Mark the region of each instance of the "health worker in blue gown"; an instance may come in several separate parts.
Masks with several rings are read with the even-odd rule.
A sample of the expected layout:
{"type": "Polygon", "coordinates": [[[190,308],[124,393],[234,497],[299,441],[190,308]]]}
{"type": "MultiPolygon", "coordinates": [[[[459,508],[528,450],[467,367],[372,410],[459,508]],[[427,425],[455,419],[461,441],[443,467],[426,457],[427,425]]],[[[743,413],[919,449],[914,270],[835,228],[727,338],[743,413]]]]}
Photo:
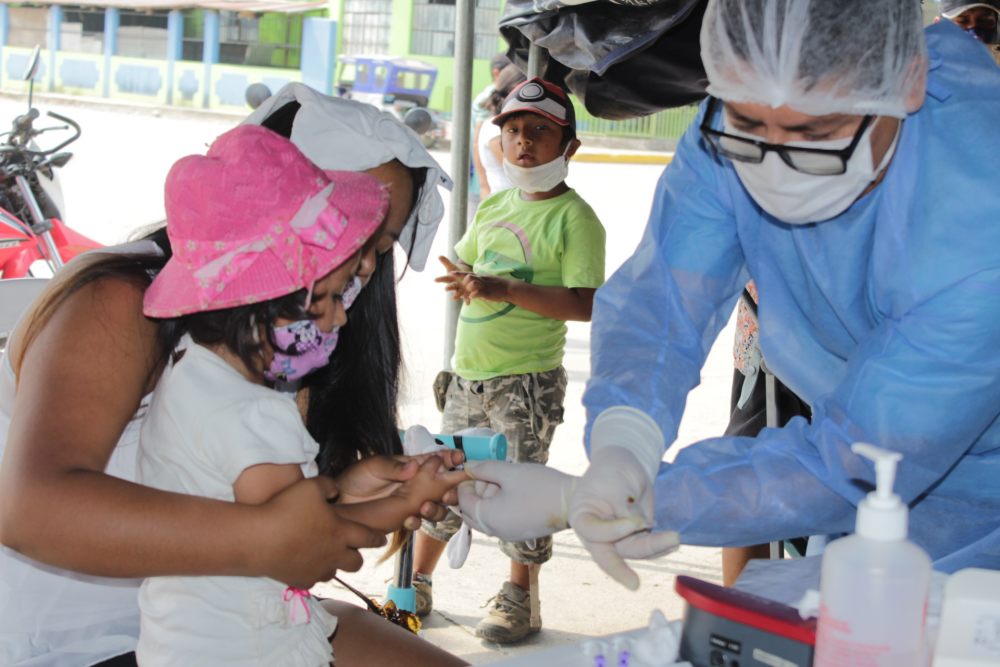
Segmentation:
{"type": "Polygon", "coordinates": [[[920,3],[908,0],[709,0],[700,39],[710,93],[658,184],[648,227],[637,250],[596,294],[592,330],[592,374],[584,398],[590,468],[580,479],[545,470],[525,488],[499,464],[476,469],[479,481],[459,494],[470,523],[507,539],[520,539],[568,524],[574,528],[600,566],[630,588],[639,581],[622,559],[658,556],[682,543],[734,547],[808,535],[852,532],[857,504],[874,483],[873,465],[850,450],[859,440],[902,453],[895,488],[909,506],[910,535],[945,573],[966,567],[1000,568],[1000,208],[1000,72],[985,47],[949,21],[922,28],[920,3]],[[673,463],[662,462],[665,447],[675,439],[688,392],[696,386],[708,352],[750,278],[759,291],[760,347],[771,371],[812,407],[812,422],[800,417],[754,438],[715,437],[682,449],[673,463]]]}

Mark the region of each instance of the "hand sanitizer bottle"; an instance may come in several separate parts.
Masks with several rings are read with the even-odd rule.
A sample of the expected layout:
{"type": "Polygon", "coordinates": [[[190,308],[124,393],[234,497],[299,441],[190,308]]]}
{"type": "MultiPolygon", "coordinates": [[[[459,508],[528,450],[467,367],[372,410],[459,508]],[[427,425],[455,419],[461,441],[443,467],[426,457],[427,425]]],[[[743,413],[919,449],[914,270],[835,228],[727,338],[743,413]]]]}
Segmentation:
{"type": "Polygon", "coordinates": [[[858,442],[851,447],[853,451],[874,461],[876,473],[876,488],[858,505],[855,534],[832,542],[823,554],[821,579],[821,605],[818,625],[814,667],[921,667],[925,662],[923,633],[931,570],[931,560],[921,548],[907,540],[908,508],[893,491],[896,466],[903,455],[858,442]]]}

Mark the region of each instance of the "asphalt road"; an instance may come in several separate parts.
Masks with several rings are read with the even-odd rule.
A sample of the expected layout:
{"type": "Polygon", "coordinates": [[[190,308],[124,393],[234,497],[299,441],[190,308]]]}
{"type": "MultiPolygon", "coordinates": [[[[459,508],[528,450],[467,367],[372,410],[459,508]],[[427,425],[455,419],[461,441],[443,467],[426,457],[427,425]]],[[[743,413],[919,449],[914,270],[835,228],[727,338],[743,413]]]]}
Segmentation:
{"type": "MultiPolygon", "coordinates": [[[[639,591],[631,594],[598,570],[572,532],[564,532],[556,536],[554,560],[543,568],[540,584],[544,630],[519,647],[502,647],[476,639],[471,631],[486,611],[480,607],[499,589],[509,567],[492,539],[476,535],[467,565],[461,570],[449,570],[444,561],[435,575],[435,612],[426,620],[427,638],[474,663],[484,663],[562,643],[645,625],[652,610],[660,607],[670,619],[679,617],[683,606],[672,590],[675,575],[686,574],[721,582],[720,550],[687,546],[667,558],[635,565],[643,582],[639,591]]],[[[87,106],[40,103],[42,113],[50,109],[79,121],[84,135],[71,149],[77,155],[61,174],[66,200],[65,220],[78,231],[108,245],[164,219],[162,185],[172,163],[184,155],[203,152],[214,138],[236,124],[234,117],[166,114],[157,117],[151,109],[97,109],[87,106]]],[[[423,424],[436,430],[440,420],[429,389],[435,375],[443,366],[444,294],[432,280],[438,273],[435,261],[422,273],[408,271],[399,286],[400,317],[405,340],[407,379],[401,412],[404,425],[423,424]]],[[[568,181],[591,204],[608,230],[607,267],[609,276],[633,251],[644,229],[661,166],[581,163],[572,166],[568,181]]],[[[677,441],[667,455],[670,460],[681,446],[722,433],[728,420],[733,328],[732,322],[715,344],[702,375],[702,384],[690,394],[677,441]]],[[[581,444],[584,418],[580,400],[589,371],[589,324],[570,324],[565,362],[570,378],[565,424],[558,428],[549,465],[572,474],[581,474],[588,464],[581,444]]],[[[349,581],[374,596],[381,596],[392,571],[391,562],[375,567],[378,554],[371,554],[363,571],[347,576],[349,581]]],[[[0,119],[10,119],[27,109],[23,101],[0,98],[0,119]]],[[[338,586],[320,584],[316,592],[348,600],[354,596],[338,586]]],[[[436,239],[432,257],[445,253],[447,237],[444,226],[436,239]]],[[[451,164],[449,153],[434,154],[445,167],[451,164]]]]}

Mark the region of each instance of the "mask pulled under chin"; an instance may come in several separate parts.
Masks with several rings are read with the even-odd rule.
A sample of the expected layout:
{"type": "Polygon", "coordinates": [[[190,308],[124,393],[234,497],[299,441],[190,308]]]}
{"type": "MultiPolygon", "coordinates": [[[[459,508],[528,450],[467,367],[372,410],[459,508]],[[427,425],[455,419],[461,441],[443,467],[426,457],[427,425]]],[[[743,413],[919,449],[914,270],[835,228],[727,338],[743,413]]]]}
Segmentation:
{"type": "MultiPolygon", "coordinates": [[[[769,151],[760,165],[733,160],[733,164],[742,183],[756,203],[769,214],[788,224],[808,224],[832,219],[847,210],[890,161],[894,153],[902,126],[901,122],[893,142],[879,166],[874,168],[871,144],[871,135],[877,120],[864,133],[854,153],[848,161],[845,174],[828,176],[804,174],[788,166],[776,152],[769,151]]],[[[819,142],[791,142],[788,146],[835,150],[847,149],[853,138],[819,142]]],[[[724,129],[727,133],[756,139],[760,138],[730,128],[727,118],[724,129]]]]}
{"type": "Polygon", "coordinates": [[[546,192],[551,190],[565,180],[568,174],[569,160],[565,157],[569,149],[568,143],[562,156],[548,163],[529,168],[521,167],[510,162],[504,157],[502,166],[505,174],[514,186],[523,191],[529,193],[546,192]]]}

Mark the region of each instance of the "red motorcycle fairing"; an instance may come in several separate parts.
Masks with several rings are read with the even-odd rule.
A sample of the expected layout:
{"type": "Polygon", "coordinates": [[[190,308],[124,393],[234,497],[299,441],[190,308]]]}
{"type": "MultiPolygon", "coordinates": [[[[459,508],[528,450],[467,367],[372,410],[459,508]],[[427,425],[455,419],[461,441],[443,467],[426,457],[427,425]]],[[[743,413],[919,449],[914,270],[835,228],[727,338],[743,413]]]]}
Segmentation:
{"type": "Polygon", "coordinates": [[[36,246],[37,240],[31,230],[19,220],[4,209],[0,208],[0,276],[7,278],[24,277],[34,259],[30,256],[35,255],[40,259],[36,246]]]}
{"type": "Polygon", "coordinates": [[[89,238],[70,228],[57,218],[52,218],[53,228],[51,232],[63,261],[68,262],[78,255],[91,250],[105,247],[104,245],[89,238]]]}
{"type": "MultiPolygon", "coordinates": [[[[19,220],[4,209],[0,208],[0,278],[4,279],[25,277],[34,261],[44,259],[37,245],[43,241],[35,236],[30,229],[19,220]]],[[[51,233],[63,262],[68,262],[81,253],[105,246],[69,228],[58,219],[53,217],[51,233]]]]}

